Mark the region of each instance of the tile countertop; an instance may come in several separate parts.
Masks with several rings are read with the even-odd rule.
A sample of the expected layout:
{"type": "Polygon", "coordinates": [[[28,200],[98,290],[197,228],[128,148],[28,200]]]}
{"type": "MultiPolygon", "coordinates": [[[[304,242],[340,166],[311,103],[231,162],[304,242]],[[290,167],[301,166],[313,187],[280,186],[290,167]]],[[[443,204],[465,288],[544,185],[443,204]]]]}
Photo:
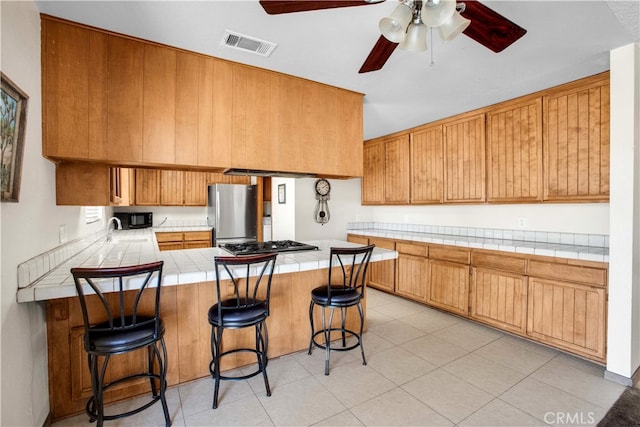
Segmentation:
{"type": "MultiPolygon", "coordinates": [[[[213,257],[219,255],[230,255],[227,251],[217,248],[159,251],[155,235],[155,231],[166,231],[157,227],[153,229],[127,230],[114,232],[112,243],[107,243],[104,237],[64,262],[36,281],[28,286],[18,289],[17,298],[18,302],[29,302],[76,296],[75,286],[70,271],[72,267],[111,267],[140,264],[164,260],[162,285],[167,286],[188,284],[215,280],[213,257]]],[[[333,246],[347,247],[358,246],[352,243],[336,240],[305,241],[320,248],[316,251],[287,252],[278,254],[274,274],[278,274],[328,268],[329,248],[333,246]]],[[[397,258],[397,252],[375,247],[371,260],[373,262],[397,258]]]]}
{"type": "Polygon", "coordinates": [[[383,230],[377,229],[353,229],[347,230],[348,234],[430,243],[481,249],[485,249],[555,257],[603,262],[609,262],[609,247],[589,246],[507,239],[498,239],[446,234],[426,233],[392,230],[383,230]]]}

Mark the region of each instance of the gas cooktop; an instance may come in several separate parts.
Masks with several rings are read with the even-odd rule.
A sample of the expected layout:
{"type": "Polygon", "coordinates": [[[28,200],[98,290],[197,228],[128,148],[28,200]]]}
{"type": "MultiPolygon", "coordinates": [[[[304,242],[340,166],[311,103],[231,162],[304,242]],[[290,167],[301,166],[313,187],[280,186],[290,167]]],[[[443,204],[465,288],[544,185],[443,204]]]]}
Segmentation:
{"type": "Polygon", "coordinates": [[[219,247],[235,255],[248,255],[265,253],[278,252],[306,251],[311,250],[318,250],[317,246],[307,244],[289,240],[281,240],[279,241],[255,242],[232,243],[220,244],[219,247]]]}

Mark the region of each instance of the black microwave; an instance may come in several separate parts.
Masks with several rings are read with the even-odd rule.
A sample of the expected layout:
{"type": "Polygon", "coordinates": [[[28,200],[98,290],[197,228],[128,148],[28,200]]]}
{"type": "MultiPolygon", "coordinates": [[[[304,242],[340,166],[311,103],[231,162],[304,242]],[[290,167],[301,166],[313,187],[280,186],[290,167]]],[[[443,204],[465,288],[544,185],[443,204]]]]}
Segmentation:
{"type": "Polygon", "coordinates": [[[147,228],[152,227],[153,223],[153,212],[118,212],[113,215],[119,219],[122,225],[122,229],[132,229],[147,228]]]}

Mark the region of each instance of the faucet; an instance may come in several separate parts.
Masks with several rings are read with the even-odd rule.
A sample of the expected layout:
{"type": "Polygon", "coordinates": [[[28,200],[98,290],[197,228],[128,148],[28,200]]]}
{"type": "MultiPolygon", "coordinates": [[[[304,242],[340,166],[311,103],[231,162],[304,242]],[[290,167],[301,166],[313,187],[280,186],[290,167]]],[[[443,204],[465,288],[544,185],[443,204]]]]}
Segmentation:
{"type": "Polygon", "coordinates": [[[106,241],[111,243],[112,239],[112,234],[115,229],[122,229],[122,225],[120,219],[116,217],[112,217],[107,220],[107,232],[106,241]],[[117,225],[113,228],[111,228],[111,224],[114,219],[117,225]]]}

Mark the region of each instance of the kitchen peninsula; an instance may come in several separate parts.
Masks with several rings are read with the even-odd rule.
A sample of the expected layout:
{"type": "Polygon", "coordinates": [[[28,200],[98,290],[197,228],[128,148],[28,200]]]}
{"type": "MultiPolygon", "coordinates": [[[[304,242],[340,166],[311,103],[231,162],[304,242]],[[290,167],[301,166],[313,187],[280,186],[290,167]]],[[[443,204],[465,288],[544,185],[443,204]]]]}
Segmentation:
{"type": "MultiPolygon", "coordinates": [[[[207,310],[216,301],[214,256],[231,254],[219,248],[164,251],[160,252],[153,229],[116,231],[110,243],[102,236],[75,255],[49,271],[45,276],[18,291],[18,302],[44,301],[46,306],[49,367],[49,389],[51,416],[55,420],[83,411],[86,400],[91,394],[90,380],[82,344],[83,330],[82,315],[69,269],[73,267],[100,267],[140,264],[160,260],[164,261],[161,312],[166,330],[165,338],[169,355],[167,380],[171,386],[209,375],[210,349],[210,327],[207,321],[207,310]]],[[[319,250],[279,253],[274,272],[271,294],[271,315],[268,320],[269,340],[269,357],[275,357],[304,349],[308,346],[309,332],[308,307],[311,289],[325,282],[329,265],[329,248],[333,246],[355,246],[355,244],[336,240],[307,241],[319,250]]],[[[145,383],[113,391],[106,397],[110,401],[118,400],[144,392],[145,383]]],[[[144,361],[144,354],[120,356],[122,361],[110,365],[112,370],[140,366],[144,361]]],[[[396,251],[375,248],[371,262],[396,259],[396,251]]],[[[222,368],[228,369],[253,362],[239,355],[222,368]]],[[[239,342],[253,338],[240,332],[233,337],[239,342]]]]}

